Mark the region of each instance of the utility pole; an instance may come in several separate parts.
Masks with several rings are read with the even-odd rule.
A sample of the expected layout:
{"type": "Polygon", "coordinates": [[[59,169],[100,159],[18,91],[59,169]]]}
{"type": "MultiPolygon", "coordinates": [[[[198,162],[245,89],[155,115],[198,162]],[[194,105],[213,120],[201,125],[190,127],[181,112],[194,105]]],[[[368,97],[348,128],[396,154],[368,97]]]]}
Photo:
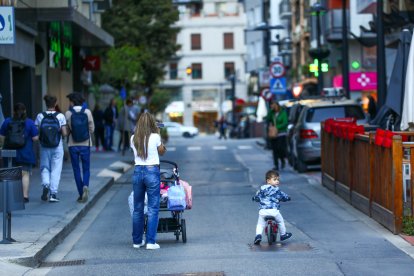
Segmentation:
{"type": "Polygon", "coordinates": [[[378,84],[377,93],[377,105],[378,109],[385,104],[386,94],[387,94],[386,81],[386,74],[385,51],[384,33],[383,16],[383,0],[377,0],[377,18],[376,22],[377,46],[377,80],[378,84]]]}
{"type": "Polygon", "coordinates": [[[347,19],[347,0],[343,0],[342,3],[342,40],[343,38],[342,47],[342,65],[343,85],[342,85],[347,99],[350,99],[349,73],[349,58],[348,54],[349,48],[347,19]]]}
{"type": "Polygon", "coordinates": [[[232,109],[232,128],[234,129],[236,125],[236,104],[235,87],[235,78],[236,80],[235,74],[232,74],[229,78],[229,79],[231,82],[231,91],[232,109]]]}
{"type": "MultiPolygon", "coordinates": [[[[318,93],[321,93],[323,89],[324,85],[323,82],[323,78],[321,70],[321,67],[322,59],[318,57],[318,69],[317,67],[318,75],[318,93]]],[[[321,49],[321,41],[320,37],[321,35],[320,16],[320,9],[316,10],[317,30],[317,49],[321,49]]]]}

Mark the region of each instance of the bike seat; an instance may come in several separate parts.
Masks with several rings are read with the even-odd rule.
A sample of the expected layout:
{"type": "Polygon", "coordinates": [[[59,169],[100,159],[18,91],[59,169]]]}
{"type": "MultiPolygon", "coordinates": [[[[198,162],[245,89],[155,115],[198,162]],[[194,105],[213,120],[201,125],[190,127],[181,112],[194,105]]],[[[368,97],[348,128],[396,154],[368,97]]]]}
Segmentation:
{"type": "Polygon", "coordinates": [[[266,221],[271,220],[275,220],[275,217],[271,216],[265,216],[264,219],[266,221]]]}

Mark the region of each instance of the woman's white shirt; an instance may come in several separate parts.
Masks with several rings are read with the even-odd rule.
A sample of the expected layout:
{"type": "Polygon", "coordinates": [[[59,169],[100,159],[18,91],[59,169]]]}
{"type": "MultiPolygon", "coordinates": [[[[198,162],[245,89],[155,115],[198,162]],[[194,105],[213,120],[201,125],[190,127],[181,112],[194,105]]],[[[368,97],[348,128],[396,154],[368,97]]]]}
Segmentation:
{"type": "Polygon", "coordinates": [[[136,165],[159,165],[159,158],[158,149],[157,149],[161,144],[161,139],[160,135],[156,133],[152,133],[150,136],[148,143],[148,156],[146,160],[141,159],[137,154],[137,150],[136,149],[133,141],[134,135],[131,136],[130,143],[132,149],[134,153],[135,166],[136,165]]]}

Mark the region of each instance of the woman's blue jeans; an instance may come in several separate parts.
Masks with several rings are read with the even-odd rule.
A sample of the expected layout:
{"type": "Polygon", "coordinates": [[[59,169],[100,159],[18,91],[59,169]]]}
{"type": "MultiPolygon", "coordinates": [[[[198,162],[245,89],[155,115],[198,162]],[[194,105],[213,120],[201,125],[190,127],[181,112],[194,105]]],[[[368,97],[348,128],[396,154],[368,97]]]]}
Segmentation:
{"type": "Polygon", "coordinates": [[[148,201],[147,208],[148,206],[148,216],[146,234],[146,242],[153,245],[156,241],[156,237],[158,225],[158,221],[160,198],[160,171],[159,166],[135,166],[134,170],[133,179],[134,203],[134,209],[132,217],[133,223],[133,227],[132,236],[134,244],[141,244],[143,239],[144,223],[144,206],[145,192],[147,193],[148,201]]]}

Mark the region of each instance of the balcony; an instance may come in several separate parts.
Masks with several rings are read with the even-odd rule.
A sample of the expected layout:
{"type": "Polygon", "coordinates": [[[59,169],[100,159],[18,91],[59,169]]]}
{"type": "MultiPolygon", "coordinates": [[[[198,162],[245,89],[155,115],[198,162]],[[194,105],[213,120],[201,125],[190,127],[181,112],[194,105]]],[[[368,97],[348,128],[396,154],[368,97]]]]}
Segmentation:
{"type": "Polygon", "coordinates": [[[281,19],[290,19],[292,15],[291,9],[291,5],[289,0],[282,0],[280,4],[279,5],[279,15],[281,19]]]}
{"type": "MultiPolygon", "coordinates": [[[[325,36],[327,41],[332,42],[337,42],[342,41],[342,10],[340,9],[332,9],[334,10],[330,10],[326,13],[325,20],[325,36]]],[[[348,27],[349,25],[349,11],[347,11],[347,17],[348,27]]]]}

